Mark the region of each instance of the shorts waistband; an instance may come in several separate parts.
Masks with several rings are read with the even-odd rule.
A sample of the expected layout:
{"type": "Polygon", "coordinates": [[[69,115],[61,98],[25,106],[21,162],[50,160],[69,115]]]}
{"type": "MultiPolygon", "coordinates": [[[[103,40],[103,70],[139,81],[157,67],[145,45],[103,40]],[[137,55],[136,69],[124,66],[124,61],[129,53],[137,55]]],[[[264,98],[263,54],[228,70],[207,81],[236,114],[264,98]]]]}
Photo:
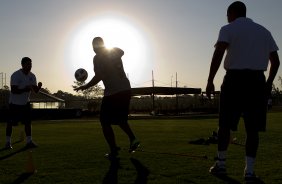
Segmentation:
{"type": "Polygon", "coordinates": [[[249,75],[255,74],[253,75],[258,74],[264,74],[264,71],[262,70],[258,70],[244,69],[241,70],[237,69],[230,69],[232,70],[228,70],[227,69],[226,74],[251,74],[249,75]]]}

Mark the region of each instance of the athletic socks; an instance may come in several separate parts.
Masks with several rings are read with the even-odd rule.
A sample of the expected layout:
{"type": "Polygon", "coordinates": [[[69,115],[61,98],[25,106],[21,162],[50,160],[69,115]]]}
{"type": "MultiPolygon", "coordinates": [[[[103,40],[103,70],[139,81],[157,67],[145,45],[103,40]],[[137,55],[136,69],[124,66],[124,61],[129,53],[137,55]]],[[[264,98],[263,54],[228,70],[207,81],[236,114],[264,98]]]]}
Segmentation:
{"type": "MultiPolygon", "coordinates": [[[[6,136],[6,143],[11,143],[11,136],[6,136]]],[[[28,143],[32,141],[32,137],[31,136],[27,136],[26,139],[27,144],[28,143]]]]}
{"type": "Polygon", "coordinates": [[[26,139],[26,143],[28,143],[32,142],[32,137],[31,136],[27,136],[26,139]]]}
{"type": "MultiPolygon", "coordinates": [[[[245,169],[245,174],[254,174],[254,169],[255,159],[254,157],[250,157],[246,156],[246,162],[245,160],[246,164],[245,169]]],[[[225,165],[226,155],[227,151],[218,151],[217,159],[216,163],[218,167],[225,167],[225,165]]]]}
{"type": "Polygon", "coordinates": [[[224,167],[225,165],[226,155],[226,151],[218,151],[217,160],[216,162],[219,167],[224,167]]]}
{"type": "Polygon", "coordinates": [[[245,173],[252,173],[253,175],[254,171],[255,158],[246,156],[246,160],[245,173]]]}
{"type": "Polygon", "coordinates": [[[6,136],[6,143],[7,143],[11,144],[11,136],[6,136]]]}

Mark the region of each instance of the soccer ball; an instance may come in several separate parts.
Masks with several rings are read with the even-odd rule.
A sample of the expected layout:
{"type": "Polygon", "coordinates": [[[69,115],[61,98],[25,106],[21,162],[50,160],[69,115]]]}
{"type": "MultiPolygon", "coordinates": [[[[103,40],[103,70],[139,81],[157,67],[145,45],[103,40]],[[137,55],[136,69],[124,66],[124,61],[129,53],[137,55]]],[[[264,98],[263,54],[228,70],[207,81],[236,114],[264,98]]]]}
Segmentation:
{"type": "Polygon", "coordinates": [[[85,69],[81,68],[80,68],[76,70],[75,73],[75,77],[77,81],[82,82],[83,82],[87,79],[88,75],[87,71],[85,69]]]}

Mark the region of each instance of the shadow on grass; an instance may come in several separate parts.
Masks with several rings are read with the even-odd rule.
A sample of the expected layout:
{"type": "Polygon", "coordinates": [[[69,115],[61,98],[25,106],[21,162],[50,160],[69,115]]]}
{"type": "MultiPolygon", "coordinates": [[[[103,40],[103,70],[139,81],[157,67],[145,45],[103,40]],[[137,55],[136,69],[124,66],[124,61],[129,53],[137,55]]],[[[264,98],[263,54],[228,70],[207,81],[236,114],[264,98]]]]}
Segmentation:
{"type": "Polygon", "coordinates": [[[109,169],[105,176],[103,180],[103,184],[117,184],[118,182],[118,170],[120,167],[120,162],[119,158],[113,158],[115,159],[111,159],[110,162],[111,162],[110,165],[109,169]]]}
{"type": "Polygon", "coordinates": [[[229,184],[242,184],[240,182],[226,175],[213,175],[216,177],[224,181],[229,184]]]}
{"type": "MultiPolygon", "coordinates": [[[[3,160],[4,160],[15,155],[28,149],[29,148],[24,147],[18,150],[8,154],[0,157],[0,161],[3,160]]],[[[2,150],[6,150],[5,147],[4,149],[0,149],[2,150]]]]}
{"type": "MultiPolygon", "coordinates": [[[[103,184],[118,184],[118,170],[120,167],[120,158],[110,159],[110,166],[108,171],[105,176],[103,180],[103,184]]],[[[135,167],[137,172],[137,176],[135,181],[134,184],[146,184],[147,182],[147,178],[149,174],[150,173],[148,169],[140,163],[141,162],[136,159],[132,158],[130,160],[135,167]]]]}
{"type": "Polygon", "coordinates": [[[29,177],[33,175],[33,173],[24,173],[22,174],[13,182],[10,184],[16,184],[25,183],[23,182],[29,178],[29,177]]]}
{"type": "MultiPolygon", "coordinates": [[[[21,138],[20,140],[13,142],[12,145],[13,145],[23,142],[23,140],[21,138]]],[[[1,152],[7,150],[8,150],[8,149],[4,147],[5,148],[1,148],[0,151],[1,152]]]]}
{"type": "Polygon", "coordinates": [[[146,184],[147,182],[147,178],[150,172],[149,171],[145,166],[141,164],[141,162],[136,159],[132,158],[130,159],[132,163],[135,167],[137,172],[137,177],[135,181],[135,184],[146,184]]]}
{"type": "MultiPolygon", "coordinates": [[[[241,184],[240,182],[226,175],[213,175],[216,177],[224,181],[229,184],[241,184]]],[[[257,178],[257,180],[253,183],[258,184],[265,184],[261,179],[257,178]]]]}

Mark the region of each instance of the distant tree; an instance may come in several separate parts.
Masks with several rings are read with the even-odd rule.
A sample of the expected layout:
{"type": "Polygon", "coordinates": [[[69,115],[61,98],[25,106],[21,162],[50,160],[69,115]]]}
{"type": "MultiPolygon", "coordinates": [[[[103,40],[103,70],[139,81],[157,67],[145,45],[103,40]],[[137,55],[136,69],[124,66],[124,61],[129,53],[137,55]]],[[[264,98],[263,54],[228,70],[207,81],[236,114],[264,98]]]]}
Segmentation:
{"type": "Polygon", "coordinates": [[[280,85],[282,88],[282,77],[280,75],[278,78],[279,83],[280,81],[280,85]]]}
{"type": "MultiPolygon", "coordinates": [[[[86,99],[92,99],[102,94],[103,90],[98,84],[96,85],[95,85],[87,89],[82,91],[80,91],[76,92],[80,95],[81,95],[86,99]]],[[[85,84],[85,82],[74,81],[74,85],[71,86],[74,88],[81,86],[85,84]]]]}
{"type": "Polygon", "coordinates": [[[59,98],[66,100],[75,100],[77,97],[74,95],[70,93],[62,91],[63,90],[59,90],[55,93],[53,93],[53,95],[59,98]]]}
{"type": "Polygon", "coordinates": [[[65,108],[78,108],[82,106],[85,106],[84,103],[85,100],[83,96],[81,96],[75,95],[67,92],[61,91],[63,90],[58,90],[57,92],[53,94],[55,96],[64,100],[65,102],[65,108]]]}
{"type": "Polygon", "coordinates": [[[10,94],[9,87],[5,85],[1,90],[0,88],[0,109],[4,109],[8,108],[9,96],[10,94]]]}
{"type": "Polygon", "coordinates": [[[280,89],[273,84],[272,86],[272,90],[271,94],[274,95],[280,95],[281,93],[280,89]]]}
{"type": "Polygon", "coordinates": [[[45,93],[50,94],[51,94],[50,90],[47,88],[42,88],[39,90],[45,93]]]}
{"type": "MultiPolygon", "coordinates": [[[[273,95],[277,95],[275,96],[280,95],[282,94],[282,91],[278,88],[280,87],[276,87],[273,83],[272,88],[272,92],[271,92],[273,97],[273,95]]],[[[280,84],[281,89],[282,87],[282,77],[280,76],[278,76],[278,80],[280,84]]]]}
{"type": "MultiPolygon", "coordinates": [[[[271,97],[274,105],[278,105],[281,104],[282,100],[282,92],[279,88],[279,87],[277,87],[273,84],[272,86],[271,97]]],[[[280,88],[281,86],[282,88],[282,77],[280,76],[278,76],[278,80],[280,84],[280,88]]]]}

